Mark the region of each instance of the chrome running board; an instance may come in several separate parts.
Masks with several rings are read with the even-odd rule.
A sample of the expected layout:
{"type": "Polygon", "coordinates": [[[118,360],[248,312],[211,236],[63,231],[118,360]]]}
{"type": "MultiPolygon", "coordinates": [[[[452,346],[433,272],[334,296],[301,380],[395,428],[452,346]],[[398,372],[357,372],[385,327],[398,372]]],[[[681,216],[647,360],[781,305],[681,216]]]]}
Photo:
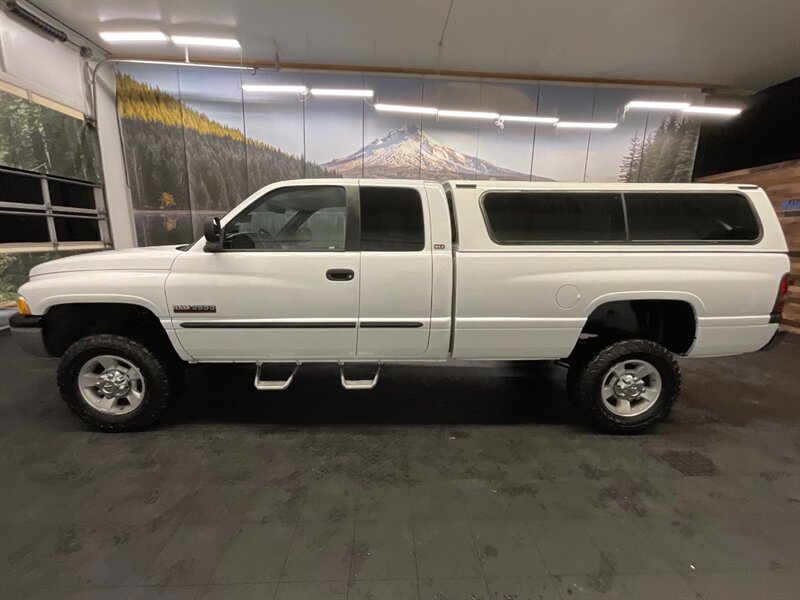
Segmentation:
{"type": "Polygon", "coordinates": [[[258,362],[254,383],[255,389],[261,391],[279,391],[286,390],[291,384],[302,363],[298,361],[296,362],[293,370],[287,379],[283,380],[261,380],[262,365],[265,363],[258,362]]]}
{"type": "Polygon", "coordinates": [[[371,379],[363,379],[359,380],[351,379],[347,379],[344,372],[345,363],[339,363],[340,369],[340,376],[342,387],[347,390],[370,390],[375,388],[378,382],[381,368],[383,363],[379,362],[373,378],[371,379]]]}

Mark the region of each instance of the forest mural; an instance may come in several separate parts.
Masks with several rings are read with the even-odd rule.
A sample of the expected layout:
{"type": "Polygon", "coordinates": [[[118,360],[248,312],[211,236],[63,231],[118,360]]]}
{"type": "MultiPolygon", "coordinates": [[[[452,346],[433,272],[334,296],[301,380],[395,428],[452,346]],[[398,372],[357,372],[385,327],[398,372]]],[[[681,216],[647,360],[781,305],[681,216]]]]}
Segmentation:
{"type": "MultiPolygon", "coordinates": [[[[664,92],[627,88],[604,88],[360,75],[289,73],[146,65],[120,65],[117,77],[118,108],[139,245],[183,243],[199,238],[205,218],[223,214],[264,185],[284,179],[334,177],[587,181],[690,181],[699,129],[696,122],[661,113],[623,113],[626,101],[664,92]],[[291,94],[252,94],[243,90],[244,83],[373,89],[380,102],[528,115],[553,115],[565,120],[619,121],[619,126],[611,131],[560,130],[550,125],[511,122],[499,129],[493,122],[377,112],[369,103],[353,98],[304,98],[291,94]]],[[[671,90],[682,98],[697,98],[697,90],[671,90]]]]}
{"type": "Polygon", "coordinates": [[[630,141],[628,153],[622,158],[619,170],[619,181],[628,183],[641,182],[686,182],[691,180],[699,131],[699,126],[696,121],[669,116],[655,130],[645,137],[640,137],[637,132],[630,141]]]}
{"type": "Polygon", "coordinates": [[[0,91],[0,165],[13,168],[93,182],[101,182],[101,171],[99,145],[96,129],[84,120],[75,118],[24,98],[4,91],[0,91]]]}

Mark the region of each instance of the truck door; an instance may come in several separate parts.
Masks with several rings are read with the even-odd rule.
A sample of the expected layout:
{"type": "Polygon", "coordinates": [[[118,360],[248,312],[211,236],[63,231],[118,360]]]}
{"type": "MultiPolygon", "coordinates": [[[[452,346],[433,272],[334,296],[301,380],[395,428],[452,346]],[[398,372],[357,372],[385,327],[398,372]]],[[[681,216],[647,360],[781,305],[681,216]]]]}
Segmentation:
{"type": "Polygon", "coordinates": [[[223,228],[223,250],[205,253],[199,243],[176,259],[166,283],[166,294],[176,335],[187,352],[199,360],[324,359],[344,359],[355,355],[360,281],[357,217],[357,185],[330,185],[283,186],[270,191],[226,222],[223,228]]]}
{"type": "Polygon", "coordinates": [[[360,211],[361,280],[357,355],[361,357],[373,356],[383,358],[417,356],[423,354],[428,347],[431,323],[432,273],[432,256],[429,224],[430,220],[425,189],[422,185],[402,186],[361,182],[359,203],[360,211]]]}

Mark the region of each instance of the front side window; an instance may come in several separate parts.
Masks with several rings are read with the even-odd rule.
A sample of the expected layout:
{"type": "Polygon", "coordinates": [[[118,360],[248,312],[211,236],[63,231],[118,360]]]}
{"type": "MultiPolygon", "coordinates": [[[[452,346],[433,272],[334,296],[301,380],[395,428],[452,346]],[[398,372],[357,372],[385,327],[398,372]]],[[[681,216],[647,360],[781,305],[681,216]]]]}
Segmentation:
{"type": "Polygon", "coordinates": [[[344,187],[335,186],[316,186],[301,188],[286,188],[273,191],[254,203],[251,208],[238,215],[224,227],[224,248],[246,250],[307,250],[330,251],[344,250],[347,218],[346,195],[344,187]]]}
{"type": "Polygon", "coordinates": [[[418,191],[410,188],[374,187],[360,187],[361,247],[362,251],[419,251],[424,249],[425,243],[424,219],[420,195],[418,191]]]}
{"type": "Polygon", "coordinates": [[[689,242],[756,241],[760,234],[759,225],[748,200],[744,195],[737,193],[692,192],[676,193],[651,192],[647,193],[624,193],[631,241],[667,241],[689,242]]]}
{"type": "Polygon", "coordinates": [[[483,199],[483,208],[490,235],[496,243],[503,244],[612,242],[626,240],[625,226],[621,195],[617,193],[546,192],[490,192],[483,199]]]}

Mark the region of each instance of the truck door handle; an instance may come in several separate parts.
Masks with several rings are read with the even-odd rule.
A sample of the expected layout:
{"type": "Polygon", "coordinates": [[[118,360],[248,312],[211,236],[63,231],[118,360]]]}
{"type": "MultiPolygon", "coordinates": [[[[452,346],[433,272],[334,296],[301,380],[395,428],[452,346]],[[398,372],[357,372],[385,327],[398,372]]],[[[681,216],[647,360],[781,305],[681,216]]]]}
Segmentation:
{"type": "Polygon", "coordinates": [[[326,273],[327,279],[333,281],[351,281],[354,277],[354,271],[350,269],[329,269],[326,273]]]}

